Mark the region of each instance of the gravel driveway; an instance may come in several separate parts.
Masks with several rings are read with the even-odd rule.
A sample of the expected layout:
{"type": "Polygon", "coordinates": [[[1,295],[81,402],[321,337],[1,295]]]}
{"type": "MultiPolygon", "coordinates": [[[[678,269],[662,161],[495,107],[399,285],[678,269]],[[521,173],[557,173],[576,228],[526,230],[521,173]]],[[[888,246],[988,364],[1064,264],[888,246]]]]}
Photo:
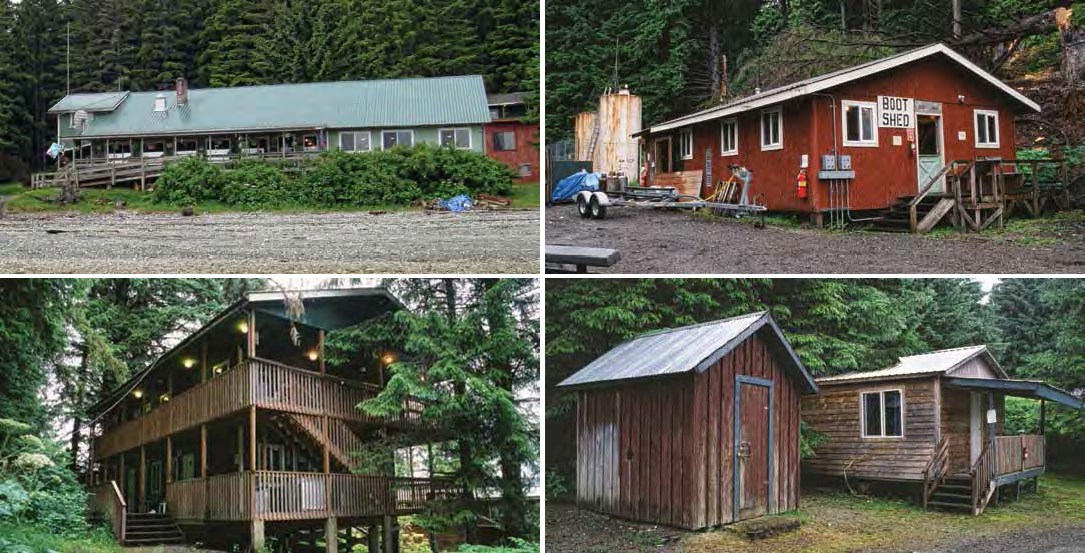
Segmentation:
{"type": "Polygon", "coordinates": [[[539,271],[539,210],[512,210],[508,211],[479,211],[459,214],[410,211],[373,215],[366,213],[231,213],[184,217],[172,214],[140,214],[136,213],[92,214],[9,215],[0,221],[0,272],[28,273],[534,273],[539,271]]]}
{"type": "Polygon", "coordinates": [[[593,272],[626,273],[672,273],[695,274],[720,273],[870,273],[877,274],[932,273],[974,274],[989,273],[1085,273],[1085,227],[1060,228],[1053,236],[1043,236],[1051,244],[1026,246],[1014,243],[1004,236],[972,235],[934,237],[857,231],[829,232],[812,229],[772,227],[757,229],[752,224],[731,219],[695,217],[686,212],[628,208],[610,210],[605,220],[583,219],[579,217],[574,206],[564,205],[546,209],[546,243],[613,248],[620,250],[621,259],[615,266],[593,272]]]}
{"type": "Polygon", "coordinates": [[[941,546],[935,549],[923,549],[914,553],[1085,553],[1085,526],[1068,526],[1050,529],[1018,530],[966,540],[941,546]]]}

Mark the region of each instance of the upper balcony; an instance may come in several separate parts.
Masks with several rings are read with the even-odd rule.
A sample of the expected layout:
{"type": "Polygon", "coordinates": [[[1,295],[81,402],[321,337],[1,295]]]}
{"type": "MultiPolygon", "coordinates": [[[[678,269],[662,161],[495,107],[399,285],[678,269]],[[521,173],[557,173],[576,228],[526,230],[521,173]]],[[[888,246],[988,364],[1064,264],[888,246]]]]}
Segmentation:
{"type": "Polygon", "coordinates": [[[305,370],[262,358],[251,358],[223,371],[211,379],[196,385],[162,403],[149,412],[104,431],[94,442],[93,453],[95,459],[102,459],[247,409],[251,407],[305,415],[322,415],[341,420],[357,428],[386,427],[404,430],[420,429],[420,404],[410,401],[398,417],[371,417],[356,406],[376,396],[381,390],[378,386],[305,370]]]}

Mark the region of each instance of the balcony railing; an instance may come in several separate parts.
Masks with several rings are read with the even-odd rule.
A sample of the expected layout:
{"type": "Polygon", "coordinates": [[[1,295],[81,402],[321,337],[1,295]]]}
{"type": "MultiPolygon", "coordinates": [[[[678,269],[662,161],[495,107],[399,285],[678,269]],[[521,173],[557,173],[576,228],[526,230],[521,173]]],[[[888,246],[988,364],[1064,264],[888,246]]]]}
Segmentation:
{"type": "Polygon", "coordinates": [[[108,430],[95,440],[94,449],[95,459],[101,459],[197,426],[250,407],[313,415],[325,415],[350,422],[394,426],[408,425],[418,421],[420,408],[413,400],[399,417],[373,417],[356,408],[358,404],[377,395],[380,390],[375,386],[303,370],[260,358],[254,358],[243,362],[234,368],[177,395],[150,412],[108,430]]]}
{"type": "Polygon", "coordinates": [[[1041,435],[1016,435],[1014,436],[1000,436],[995,438],[994,461],[994,476],[997,477],[1045,467],[1045,437],[1041,435]]]}
{"type": "Polygon", "coordinates": [[[166,486],[167,510],[179,521],[214,520],[218,521],[259,520],[275,521],[335,517],[355,517],[408,514],[420,512],[437,501],[455,498],[458,493],[450,480],[346,474],[334,474],[264,471],[253,471],[220,475],[171,483],[166,486]]]}

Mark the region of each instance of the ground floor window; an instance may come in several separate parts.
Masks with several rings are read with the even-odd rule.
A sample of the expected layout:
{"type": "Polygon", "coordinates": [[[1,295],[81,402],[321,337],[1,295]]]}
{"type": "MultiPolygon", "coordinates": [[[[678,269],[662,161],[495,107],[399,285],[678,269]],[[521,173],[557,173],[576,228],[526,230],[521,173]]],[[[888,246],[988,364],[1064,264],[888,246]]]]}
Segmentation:
{"type": "Polygon", "coordinates": [[[737,134],[737,119],[732,118],[723,121],[721,124],[721,155],[735,155],[738,153],[737,134]]]}
{"type": "Polygon", "coordinates": [[[317,135],[313,134],[308,135],[304,135],[302,139],[304,151],[317,151],[319,148],[319,143],[317,135]]]}
{"type": "Polygon", "coordinates": [[[465,128],[455,128],[453,129],[441,129],[439,132],[439,145],[443,147],[452,147],[458,149],[471,149],[471,134],[469,129],[465,128]]]}
{"type": "Polygon", "coordinates": [[[209,150],[217,152],[225,151],[229,151],[231,147],[231,140],[227,138],[210,138],[209,141],[209,150]]]}
{"type": "Polygon", "coordinates": [[[367,152],[371,150],[371,133],[368,131],[358,131],[354,132],[341,132],[339,135],[339,146],[341,150],[349,152],[367,152]]]}
{"type": "Polygon", "coordinates": [[[388,149],[399,146],[413,147],[413,131],[405,130],[397,130],[393,131],[382,131],[382,149],[388,149]]]}
{"type": "Polygon", "coordinates": [[[180,138],[177,140],[176,153],[178,155],[190,155],[196,153],[198,150],[198,141],[193,138],[180,138]]]}
{"type": "Polygon", "coordinates": [[[515,151],[516,147],[515,132],[511,131],[502,131],[493,134],[493,151],[515,151]]]}
{"type": "Polygon", "coordinates": [[[691,129],[684,129],[678,132],[678,149],[680,158],[684,160],[692,159],[693,155],[693,138],[691,129]]]}
{"type": "Polygon", "coordinates": [[[165,142],[160,140],[156,140],[152,141],[143,141],[142,154],[147,157],[156,157],[164,155],[165,149],[165,142]]]}
{"type": "Polygon", "coordinates": [[[782,149],[782,108],[776,107],[761,112],[761,150],[771,150],[782,149]]]}
{"type": "Polygon", "coordinates": [[[872,102],[842,101],[844,115],[844,146],[877,146],[876,128],[874,123],[875,119],[876,104],[872,102]]]}
{"type": "Polygon", "coordinates": [[[244,142],[244,147],[242,148],[242,152],[248,154],[260,154],[268,151],[268,146],[269,140],[265,137],[247,137],[244,142]]]}
{"type": "Polygon", "coordinates": [[[528,163],[521,163],[518,168],[518,172],[520,177],[528,177],[532,175],[531,165],[528,163]]]}
{"type": "Polygon", "coordinates": [[[998,112],[993,110],[975,110],[975,123],[976,147],[984,147],[995,148],[999,147],[998,112]]]}
{"type": "Polygon", "coordinates": [[[901,437],[903,429],[903,406],[901,390],[887,390],[874,392],[862,392],[861,397],[861,402],[864,437],[901,437]]]}

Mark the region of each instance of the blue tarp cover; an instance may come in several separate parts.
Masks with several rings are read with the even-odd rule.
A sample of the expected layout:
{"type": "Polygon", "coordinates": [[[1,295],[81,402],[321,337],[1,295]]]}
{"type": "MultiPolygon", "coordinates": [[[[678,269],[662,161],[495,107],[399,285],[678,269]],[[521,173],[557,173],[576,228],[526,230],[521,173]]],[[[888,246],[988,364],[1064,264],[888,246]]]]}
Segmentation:
{"type": "Polygon", "coordinates": [[[582,170],[559,181],[552,191],[551,202],[558,202],[572,198],[579,192],[583,190],[595,191],[599,189],[599,175],[595,173],[590,173],[582,170]]]}
{"type": "Polygon", "coordinates": [[[438,199],[438,204],[443,208],[455,212],[467,211],[473,209],[473,203],[469,196],[461,194],[453,197],[448,200],[444,200],[438,199]]]}

